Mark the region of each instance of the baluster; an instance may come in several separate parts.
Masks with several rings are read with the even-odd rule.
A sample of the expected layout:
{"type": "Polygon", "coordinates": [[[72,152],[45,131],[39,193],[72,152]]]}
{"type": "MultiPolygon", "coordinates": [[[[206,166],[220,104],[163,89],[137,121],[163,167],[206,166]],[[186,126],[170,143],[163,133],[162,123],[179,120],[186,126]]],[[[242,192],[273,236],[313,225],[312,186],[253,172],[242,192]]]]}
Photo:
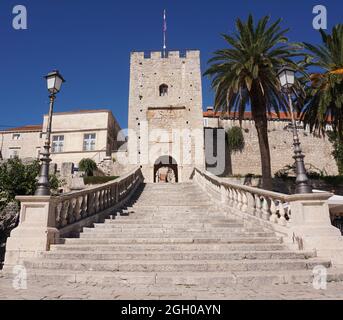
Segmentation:
{"type": "Polygon", "coordinates": [[[100,209],[100,192],[98,191],[96,192],[95,193],[95,210],[94,214],[98,213],[100,209]]]}
{"type": "Polygon", "coordinates": [[[111,207],[114,206],[115,202],[115,186],[111,186],[110,191],[110,205],[111,207]]]}
{"type": "Polygon", "coordinates": [[[81,207],[82,205],[83,197],[78,197],[76,200],[76,202],[74,212],[74,216],[76,221],[79,221],[81,218],[81,210],[82,212],[81,207]]]}
{"type": "Polygon", "coordinates": [[[261,218],[262,216],[262,204],[261,199],[259,195],[255,195],[255,204],[256,202],[255,208],[256,206],[255,215],[256,217],[261,218]]]}
{"type": "Polygon", "coordinates": [[[286,226],[287,222],[286,218],[286,214],[282,201],[280,201],[279,204],[279,213],[280,217],[278,221],[280,225],[285,226],[286,226]]]}
{"type": "Polygon", "coordinates": [[[245,191],[242,191],[242,204],[241,211],[244,212],[244,213],[248,211],[248,199],[245,191]]]}
{"type": "Polygon", "coordinates": [[[67,218],[68,224],[71,224],[75,222],[75,214],[74,216],[75,203],[74,199],[70,200],[69,199],[69,204],[67,214],[67,218]]]}
{"type": "Polygon", "coordinates": [[[63,204],[61,212],[61,227],[64,227],[68,225],[68,213],[70,204],[69,201],[64,201],[63,204]]]}
{"type": "Polygon", "coordinates": [[[232,188],[229,188],[229,206],[232,207],[233,207],[234,201],[233,192],[232,188]]]}
{"type": "Polygon", "coordinates": [[[103,211],[104,207],[104,191],[102,190],[100,190],[99,195],[99,212],[103,211]]]}
{"type": "Polygon", "coordinates": [[[252,215],[253,216],[255,216],[256,212],[256,206],[255,195],[250,193],[249,191],[247,198],[248,198],[248,213],[252,215]]]}
{"type": "Polygon", "coordinates": [[[270,219],[270,214],[269,203],[268,198],[264,197],[263,196],[262,211],[262,219],[269,221],[270,219]]]}
{"type": "Polygon", "coordinates": [[[108,190],[107,187],[104,191],[104,209],[106,210],[108,207],[108,201],[109,203],[108,194],[108,190]]]}
{"type": "Polygon", "coordinates": [[[277,207],[274,200],[271,197],[270,199],[271,203],[270,210],[271,211],[270,222],[275,223],[277,223],[278,222],[277,207]]]}
{"type": "Polygon", "coordinates": [[[119,187],[117,182],[115,185],[115,203],[117,204],[119,201],[119,187]]]}
{"type": "Polygon", "coordinates": [[[83,218],[87,217],[87,213],[92,214],[89,212],[88,211],[87,205],[88,201],[88,195],[84,195],[82,198],[81,211],[81,217],[83,218]]]}
{"type": "Polygon", "coordinates": [[[95,192],[91,192],[89,195],[89,199],[88,204],[89,213],[92,215],[95,214],[96,210],[96,194],[95,192]]]}
{"type": "Polygon", "coordinates": [[[242,194],[240,190],[237,190],[237,209],[241,211],[243,205],[242,198],[242,194]]]}
{"type": "Polygon", "coordinates": [[[63,203],[61,202],[60,202],[56,205],[55,209],[56,225],[58,229],[62,227],[63,223],[63,219],[62,214],[63,203]]]}

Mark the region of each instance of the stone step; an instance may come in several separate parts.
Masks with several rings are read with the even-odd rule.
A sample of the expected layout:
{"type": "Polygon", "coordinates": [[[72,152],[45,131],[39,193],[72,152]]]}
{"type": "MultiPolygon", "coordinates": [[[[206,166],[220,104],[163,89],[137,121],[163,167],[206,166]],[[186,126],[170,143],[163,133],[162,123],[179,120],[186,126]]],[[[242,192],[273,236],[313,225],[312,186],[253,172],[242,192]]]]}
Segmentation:
{"type": "Polygon", "coordinates": [[[227,260],[277,260],[306,259],[315,258],[316,256],[314,252],[275,251],[244,252],[240,251],[232,252],[213,252],[209,251],[199,252],[149,252],[122,252],[118,253],[98,252],[68,251],[70,252],[45,252],[39,255],[42,258],[50,259],[79,260],[94,260],[98,261],[103,260],[113,261],[126,260],[140,260],[161,261],[198,260],[209,261],[214,260],[223,262],[227,260]]]}
{"type": "MultiPolygon", "coordinates": [[[[129,223],[134,223],[138,224],[143,223],[149,224],[153,223],[157,223],[161,224],[168,223],[168,224],[173,223],[179,224],[182,223],[186,224],[203,223],[217,223],[215,224],[221,223],[219,219],[212,219],[206,216],[202,217],[200,216],[196,218],[194,217],[180,217],[169,215],[171,216],[162,217],[157,215],[157,216],[152,219],[145,219],[144,217],[140,216],[123,216],[115,217],[115,219],[111,219],[117,221],[129,223]]],[[[224,218],[223,221],[225,221],[224,218]]]]}
{"type": "Polygon", "coordinates": [[[80,238],[74,238],[76,239],[69,238],[65,239],[61,239],[61,242],[67,244],[89,244],[93,245],[114,244],[255,244],[259,243],[270,244],[282,244],[282,238],[275,238],[271,237],[265,238],[261,237],[255,238],[245,238],[241,237],[233,238],[140,238],[136,237],[134,238],[80,238]]]}
{"type": "Polygon", "coordinates": [[[207,251],[218,252],[253,251],[276,251],[287,250],[286,246],[279,244],[266,244],[264,243],[256,244],[183,244],[120,244],[116,243],[115,245],[107,244],[101,245],[79,244],[71,245],[73,244],[55,245],[51,246],[51,251],[61,251],[104,252],[154,252],[203,252],[207,251]]]}
{"type": "Polygon", "coordinates": [[[139,218],[135,219],[128,219],[128,217],[117,217],[114,219],[106,219],[105,222],[107,224],[117,224],[144,225],[182,225],[189,224],[194,225],[201,224],[222,225],[235,224],[242,225],[242,222],[236,222],[236,220],[232,220],[226,219],[228,220],[221,219],[223,220],[203,219],[179,219],[175,220],[171,219],[155,219],[152,221],[139,218]]]}
{"type": "MultiPolygon", "coordinates": [[[[105,223],[99,224],[94,224],[94,228],[144,228],[148,229],[157,228],[180,228],[184,227],[185,228],[189,226],[196,228],[210,228],[208,229],[217,228],[243,228],[244,224],[240,222],[231,222],[223,224],[224,223],[192,223],[188,224],[182,223],[171,223],[173,222],[165,223],[148,223],[146,220],[146,223],[136,223],[132,221],[127,222],[122,220],[117,220],[106,220],[105,223]]],[[[258,228],[260,227],[255,227],[258,228]]]]}
{"type": "Polygon", "coordinates": [[[264,238],[271,237],[275,238],[275,234],[272,232],[217,232],[215,233],[207,231],[208,232],[175,232],[171,231],[155,233],[151,233],[147,230],[144,230],[144,232],[122,232],[118,233],[112,232],[104,232],[103,230],[95,229],[87,229],[85,228],[83,233],[80,234],[80,238],[91,238],[104,238],[102,239],[111,238],[134,238],[138,237],[143,238],[182,238],[186,236],[189,237],[202,239],[205,238],[211,239],[213,238],[215,239],[219,237],[228,239],[240,237],[241,238],[253,238],[262,237],[264,238]]]}
{"type": "Polygon", "coordinates": [[[263,232],[264,230],[258,227],[251,228],[233,227],[235,226],[223,227],[218,227],[208,226],[200,228],[201,227],[192,227],[192,225],[175,227],[176,226],[164,227],[144,227],[146,226],[131,227],[130,225],[126,225],[118,226],[114,224],[109,224],[101,226],[95,226],[95,228],[84,228],[84,232],[93,232],[89,230],[95,230],[100,232],[130,233],[142,233],[146,232],[153,233],[169,233],[167,232],[176,233],[186,233],[199,232],[201,233],[216,232],[225,234],[230,233],[257,232],[263,232]]]}
{"type": "MultiPolygon", "coordinates": [[[[122,288],[127,288],[131,290],[143,289],[146,293],[147,286],[152,286],[157,289],[160,288],[172,288],[176,286],[179,288],[192,288],[196,289],[200,287],[203,289],[231,287],[238,284],[249,286],[256,285],[254,286],[269,284],[290,284],[313,283],[313,274],[312,270],[288,270],[287,272],[281,271],[260,271],[226,272],[183,272],[179,273],[173,272],[154,272],[150,273],[144,272],[102,272],[86,271],[80,272],[72,270],[27,269],[28,284],[32,281],[38,280],[41,283],[52,283],[69,284],[74,283],[92,286],[97,286],[115,288],[117,293],[122,288]]],[[[332,268],[327,270],[327,279],[329,283],[343,281],[343,269],[332,268]]],[[[13,274],[9,273],[7,277],[9,280],[9,288],[12,287],[12,282],[13,274]]]]}
{"type": "Polygon", "coordinates": [[[167,209],[174,210],[213,210],[213,204],[205,202],[207,203],[205,204],[201,204],[197,201],[190,201],[188,200],[185,204],[181,204],[180,202],[173,203],[168,205],[157,205],[154,203],[150,204],[146,204],[142,202],[140,202],[134,205],[133,209],[137,210],[138,209],[146,210],[150,209],[157,210],[169,210],[167,209]]]}
{"type": "Polygon", "coordinates": [[[85,260],[79,261],[62,260],[40,259],[24,261],[24,266],[28,268],[39,269],[56,269],[58,270],[65,269],[81,271],[96,271],[129,272],[216,272],[255,271],[277,271],[300,270],[312,270],[319,265],[327,268],[331,268],[331,262],[319,259],[299,260],[249,260],[227,261],[176,261],[136,261],[132,260],[102,261],[85,260]]]}

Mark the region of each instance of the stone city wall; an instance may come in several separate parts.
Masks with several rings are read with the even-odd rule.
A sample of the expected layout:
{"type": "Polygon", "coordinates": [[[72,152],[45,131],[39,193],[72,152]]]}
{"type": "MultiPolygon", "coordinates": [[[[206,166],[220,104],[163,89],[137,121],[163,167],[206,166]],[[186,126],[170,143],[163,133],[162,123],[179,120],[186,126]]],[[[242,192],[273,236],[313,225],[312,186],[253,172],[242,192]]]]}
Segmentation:
{"type": "MultiPolygon", "coordinates": [[[[299,130],[299,135],[301,143],[302,149],[305,155],[305,162],[307,167],[311,166],[325,172],[327,175],[337,175],[338,171],[336,163],[332,155],[333,148],[331,143],[325,138],[316,137],[306,130],[299,130]]],[[[291,129],[285,129],[289,123],[288,121],[270,121],[268,125],[269,133],[269,140],[272,163],[272,173],[275,173],[286,166],[294,163],[293,154],[293,135],[291,129]]],[[[260,156],[257,132],[253,121],[243,121],[242,125],[245,141],[245,147],[243,152],[234,153],[232,156],[232,166],[234,175],[245,175],[250,173],[258,175],[261,174],[261,160],[260,156]]],[[[233,126],[239,126],[239,122],[234,120],[220,120],[220,126],[227,129],[233,126]]]]}

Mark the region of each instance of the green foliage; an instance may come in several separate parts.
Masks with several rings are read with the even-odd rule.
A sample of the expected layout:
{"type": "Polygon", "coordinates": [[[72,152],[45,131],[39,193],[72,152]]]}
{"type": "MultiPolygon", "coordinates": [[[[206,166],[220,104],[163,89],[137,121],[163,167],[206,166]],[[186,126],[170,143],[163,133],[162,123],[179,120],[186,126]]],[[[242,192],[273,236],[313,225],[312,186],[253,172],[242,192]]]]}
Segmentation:
{"type": "Polygon", "coordinates": [[[84,177],[84,183],[87,185],[95,185],[108,183],[108,182],[116,180],[118,177],[113,176],[111,177],[102,177],[86,176],[88,177],[84,177]]]}
{"type": "MultiPolygon", "coordinates": [[[[14,200],[16,196],[21,195],[34,195],[37,187],[37,177],[39,174],[40,169],[40,165],[38,161],[34,161],[25,165],[19,158],[15,158],[9,160],[5,162],[0,165],[0,211],[8,203],[14,200]]],[[[59,188],[60,182],[56,176],[50,176],[51,189],[55,190],[59,188]]]]}
{"type": "MultiPolygon", "coordinates": [[[[288,165],[283,168],[275,173],[275,177],[283,179],[293,178],[296,177],[296,165],[295,163],[292,165],[288,165]]],[[[311,164],[306,164],[306,169],[308,178],[311,179],[321,179],[325,177],[327,177],[327,173],[325,170],[321,170],[311,164]]]]}
{"type": "Polygon", "coordinates": [[[17,158],[11,159],[4,163],[0,167],[0,191],[2,194],[4,199],[7,199],[2,203],[4,204],[14,200],[17,195],[33,195],[36,189],[37,184],[36,177],[38,176],[40,168],[38,161],[36,161],[30,164],[23,164],[21,160],[17,158]]]}
{"type": "Polygon", "coordinates": [[[84,172],[85,172],[86,176],[90,177],[94,175],[94,172],[97,168],[97,166],[94,160],[87,158],[83,159],[82,159],[79,164],[79,169],[84,172]]]}
{"type": "Polygon", "coordinates": [[[244,149],[245,145],[245,141],[241,126],[240,127],[235,126],[227,130],[226,135],[226,139],[228,147],[231,153],[232,152],[242,152],[244,149]]]}
{"type": "MultiPolygon", "coordinates": [[[[315,46],[308,43],[303,44],[308,53],[309,57],[306,66],[311,67],[320,68],[322,72],[313,74],[306,80],[309,84],[307,88],[307,100],[302,112],[302,118],[307,126],[308,125],[313,132],[318,132],[324,135],[326,134],[326,125],[329,123],[337,134],[343,145],[343,73],[339,72],[343,67],[343,24],[338,24],[332,30],[332,34],[327,34],[322,30],[320,31],[322,39],[322,45],[315,46]]],[[[340,154],[335,156],[340,159],[340,154]]]]}
{"type": "Polygon", "coordinates": [[[336,161],[340,175],[343,176],[343,142],[339,139],[337,134],[335,132],[331,132],[327,135],[329,135],[329,139],[331,143],[332,143],[334,148],[333,155],[336,161]]]}

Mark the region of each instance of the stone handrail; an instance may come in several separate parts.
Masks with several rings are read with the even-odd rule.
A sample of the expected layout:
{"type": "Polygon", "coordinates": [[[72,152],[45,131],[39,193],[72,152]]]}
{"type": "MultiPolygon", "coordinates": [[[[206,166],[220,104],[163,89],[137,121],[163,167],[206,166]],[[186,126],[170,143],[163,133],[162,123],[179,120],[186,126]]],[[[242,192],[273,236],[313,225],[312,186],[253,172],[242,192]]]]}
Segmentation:
{"type": "Polygon", "coordinates": [[[195,169],[195,179],[207,189],[206,191],[213,194],[221,197],[216,199],[232,208],[251,215],[258,218],[283,226],[287,226],[291,221],[291,210],[288,204],[291,199],[291,196],[279,193],[261,189],[238,184],[220,181],[221,179],[214,176],[207,172],[203,172],[198,169],[195,169]]]}
{"type": "Polygon", "coordinates": [[[70,193],[63,195],[52,197],[52,201],[55,212],[55,227],[58,229],[62,229],[67,226],[89,217],[93,216],[108,209],[113,207],[127,197],[127,196],[132,190],[142,179],[142,175],[140,169],[136,169],[117,180],[93,187],[80,191],[70,193]]]}
{"type": "Polygon", "coordinates": [[[117,180],[87,189],[57,196],[48,196],[44,197],[36,196],[21,196],[16,198],[21,202],[20,222],[18,227],[12,231],[11,235],[7,242],[6,251],[5,265],[15,265],[24,259],[34,257],[42,251],[49,251],[51,245],[61,243],[63,238],[76,236],[81,232],[84,227],[89,227],[106,219],[110,213],[119,208],[130,198],[141,183],[143,183],[144,179],[140,167],[139,167],[117,180]]]}
{"type": "Polygon", "coordinates": [[[340,231],[331,224],[330,214],[328,200],[333,194],[327,193],[320,193],[288,195],[229,182],[217,177],[210,173],[199,169],[194,169],[193,179],[218,205],[224,212],[233,214],[242,217],[248,226],[255,225],[259,225],[272,230],[282,237],[284,242],[294,246],[300,250],[315,250],[319,256],[328,257],[336,264],[343,264],[343,238],[340,231]]]}

